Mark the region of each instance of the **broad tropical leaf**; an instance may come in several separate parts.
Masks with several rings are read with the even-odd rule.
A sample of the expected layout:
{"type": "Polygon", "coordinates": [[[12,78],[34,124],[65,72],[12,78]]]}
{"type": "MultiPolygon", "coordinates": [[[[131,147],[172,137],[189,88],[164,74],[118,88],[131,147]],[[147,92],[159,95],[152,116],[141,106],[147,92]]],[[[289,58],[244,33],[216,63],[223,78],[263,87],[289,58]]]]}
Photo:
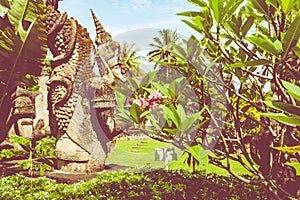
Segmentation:
{"type": "Polygon", "coordinates": [[[5,122],[8,114],[10,100],[9,99],[17,84],[21,82],[30,83],[25,77],[26,74],[39,75],[47,50],[47,39],[45,25],[45,14],[46,8],[43,0],[12,0],[9,5],[4,3],[4,6],[7,6],[8,11],[4,13],[4,18],[0,18],[0,24],[1,28],[0,33],[0,108],[1,112],[0,123],[2,127],[5,122]]]}
{"type": "Polygon", "coordinates": [[[296,45],[299,40],[300,36],[300,16],[298,16],[293,22],[290,26],[286,33],[285,37],[283,39],[283,49],[285,53],[284,57],[285,59],[291,49],[296,45]]]}
{"type": "Polygon", "coordinates": [[[281,102],[269,101],[264,101],[265,104],[270,107],[278,110],[286,112],[292,114],[300,116],[300,107],[285,103],[281,102]]]}
{"type": "Polygon", "coordinates": [[[286,81],[282,81],[282,82],[284,86],[287,90],[288,93],[297,100],[300,101],[300,87],[296,85],[286,81]]]}
{"type": "Polygon", "coordinates": [[[300,116],[289,116],[282,113],[261,113],[262,116],[268,117],[276,120],[288,125],[293,126],[300,126],[300,116]]]}
{"type": "Polygon", "coordinates": [[[267,38],[263,38],[256,36],[250,36],[246,38],[248,39],[248,40],[261,49],[275,56],[279,55],[278,54],[278,51],[272,42],[266,39],[267,38]]]}
{"type": "Polygon", "coordinates": [[[132,104],[132,106],[130,108],[130,114],[135,123],[138,123],[136,124],[140,123],[140,116],[142,112],[142,111],[138,105],[136,104],[132,104]]]}

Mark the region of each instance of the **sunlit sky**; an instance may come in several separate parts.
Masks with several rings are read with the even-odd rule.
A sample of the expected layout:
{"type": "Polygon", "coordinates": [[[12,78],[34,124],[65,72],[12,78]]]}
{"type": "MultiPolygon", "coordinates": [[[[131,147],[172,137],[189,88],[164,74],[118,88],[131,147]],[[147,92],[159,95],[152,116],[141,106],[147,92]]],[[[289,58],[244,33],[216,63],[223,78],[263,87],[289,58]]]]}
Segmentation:
{"type": "Polygon", "coordinates": [[[92,8],[100,21],[107,31],[111,33],[114,36],[128,31],[145,28],[159,28],[157,29],[169,28],[174,30],[177,29],[177,32],[189,37],[194,32],[180,20],[185,18],[175,14],[177,13],[189,10],[197,10],[197,7],[185,0],[64,0],[59,3],[59,11],[67,11],[70,17],[76,18],[84,27],[88,28],[91,36],[95,35],[94,26],[90,12],[92,8]]]}

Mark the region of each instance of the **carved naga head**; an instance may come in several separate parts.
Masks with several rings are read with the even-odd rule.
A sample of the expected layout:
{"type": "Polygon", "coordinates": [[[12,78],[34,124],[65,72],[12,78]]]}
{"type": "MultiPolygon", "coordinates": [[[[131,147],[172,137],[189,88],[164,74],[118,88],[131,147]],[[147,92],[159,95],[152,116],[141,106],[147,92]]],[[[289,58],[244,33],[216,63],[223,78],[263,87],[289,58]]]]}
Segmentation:
{"type": "Polygon", "coordinates": [[[70,96],[73,90],[73,85],[75,76],[74,73],[69,65],[65,64],[63,64],[53,70],[50,79],[45,83],[52,88],[49,93],[49,96],[51,96],[52,105],[54,111],[55,107],[66,102],[70,96]]]}

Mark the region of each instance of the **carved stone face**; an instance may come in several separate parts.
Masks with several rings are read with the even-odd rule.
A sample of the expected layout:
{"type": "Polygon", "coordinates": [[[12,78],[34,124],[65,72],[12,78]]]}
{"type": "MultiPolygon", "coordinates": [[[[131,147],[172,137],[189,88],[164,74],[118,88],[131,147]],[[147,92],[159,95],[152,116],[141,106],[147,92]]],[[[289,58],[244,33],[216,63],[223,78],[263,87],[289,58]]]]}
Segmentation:
{"type": "Polygon", "coordinates": [[[18,132],[20,135],[21,136],[27,138],[32,138],[33,128],[33,119],[31,118],[22,118],[17,121],[18,132]]]}

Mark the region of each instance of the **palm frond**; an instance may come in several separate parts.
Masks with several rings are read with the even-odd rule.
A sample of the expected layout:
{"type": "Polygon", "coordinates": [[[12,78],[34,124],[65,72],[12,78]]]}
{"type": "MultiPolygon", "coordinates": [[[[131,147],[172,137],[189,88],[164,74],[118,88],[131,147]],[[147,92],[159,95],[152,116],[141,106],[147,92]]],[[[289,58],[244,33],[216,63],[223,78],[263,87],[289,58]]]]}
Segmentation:
{"type": "Polygon", "coordinates": [[[159,37],[154,37],[153,39],[153,43],[150,44],[150,46],[155,50],[150,51],[147,55],[149,57],[148,60],[150,62],[154,62],[158,63],[160,61],[168,61],[173,59],[170,59],[175,57],[172,55],[171,54],[172,48],[173,50],[173,45],[177,43],[180,38],[176,31],[177,30],[173,31],[170,29],[161,29],[163,30],[159,30],[159,37]]]}

